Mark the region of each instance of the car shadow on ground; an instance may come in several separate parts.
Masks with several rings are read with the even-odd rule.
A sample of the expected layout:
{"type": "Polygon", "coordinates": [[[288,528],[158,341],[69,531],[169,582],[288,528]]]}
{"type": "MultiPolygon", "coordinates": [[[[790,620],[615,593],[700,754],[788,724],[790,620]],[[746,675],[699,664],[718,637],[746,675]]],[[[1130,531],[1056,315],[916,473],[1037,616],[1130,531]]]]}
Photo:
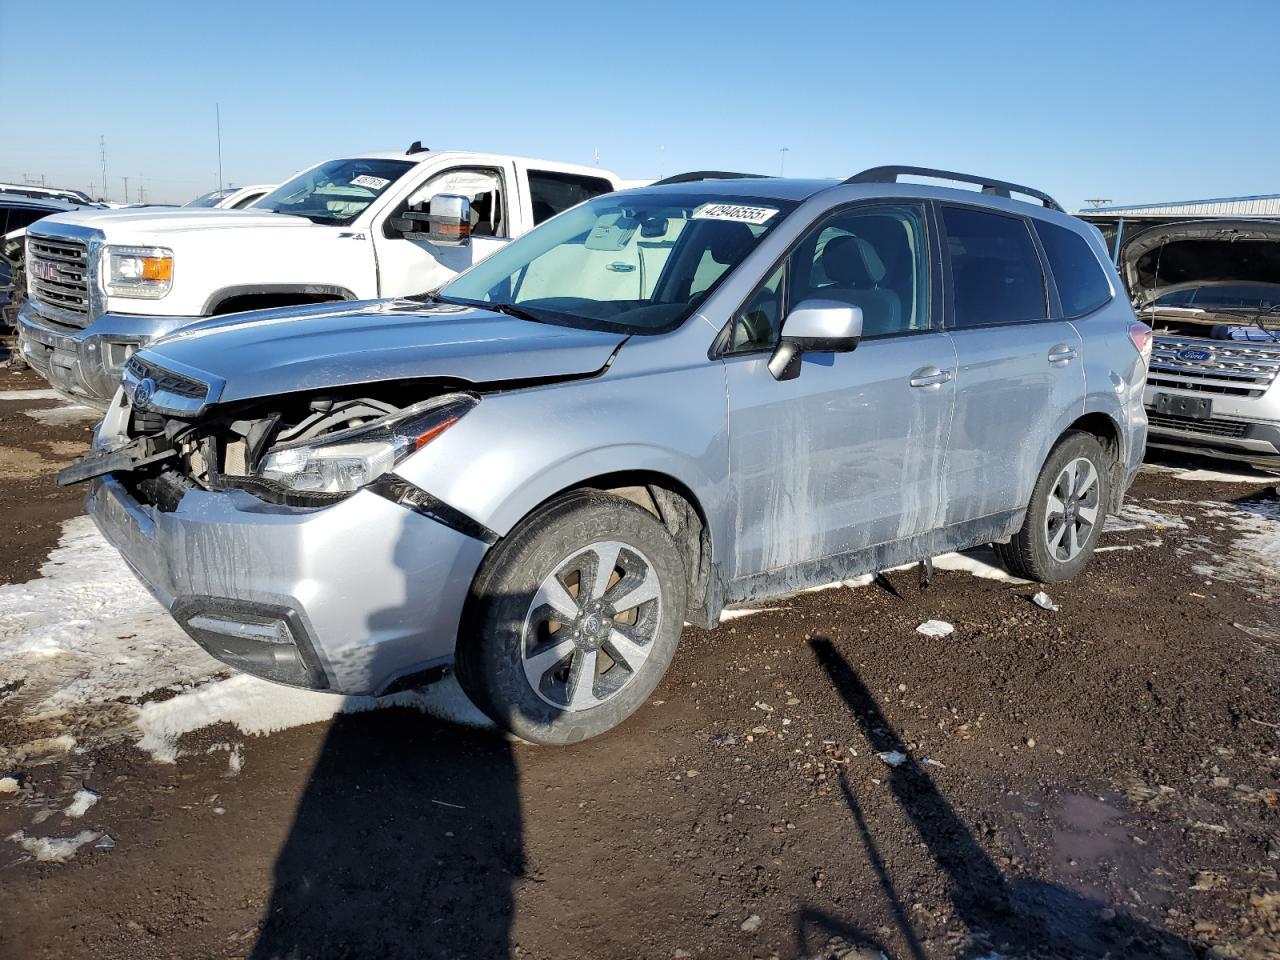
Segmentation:
{"type": "Polygon", "coordinates": [[[522,822],[515,764],[510,743],[491,732],[456,727],[404,708],[335,717],[300,801],[290,833],[276,862],[272,895],[251,957],[255,960],[307,960],[311,958],[438,958],[486,960],[509,956],[514,886],[524,869],[522,822]]]}
{"type": "MultiPolygon", "coordinates": [[[[1194,958],[1197,952],[1185,941],[1095,900],[1049,882],[1006,877],[991,859],[923,767],[910,756],[907,747],[853,667],[827,638],[811,640],[812,651],[875,753],[897,751],[908,758],[898,766],[886,766],[887,785],[946,878],[955,915],[972,937],[971,956],[993,952],[1010,959],[1039,957],[1081,960],[1109,957],[1194,958]]],[[[841,779],[844,797],[875,874],[911,957],[924,958],[925,950],[889,874],[852,788],[841,779]]],[[[812,956],[833,935],[866,945],[879,945],[859,927],[815,909],[801,910],[795,920],[798,956],[812,956]]]]}

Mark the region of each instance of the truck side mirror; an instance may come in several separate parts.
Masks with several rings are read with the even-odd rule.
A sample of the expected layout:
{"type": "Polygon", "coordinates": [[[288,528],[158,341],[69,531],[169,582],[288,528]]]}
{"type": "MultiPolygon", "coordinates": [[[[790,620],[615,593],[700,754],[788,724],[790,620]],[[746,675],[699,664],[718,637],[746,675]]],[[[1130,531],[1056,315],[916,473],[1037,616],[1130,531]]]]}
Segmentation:
{"type": "Polygon", "coordinates": [[[860,307],[841,302],[817,299],[808,299],[796,305],[788,314],[782,326],[780,341],[768,363],[768,369],[775,379],[780,381],[794,379],[799,373],[801,356],[807,352],[850,352],[856,348],[862,335],[863,325],[863,313],[860,307]]]}
{"type": "Polygon", "coordinates": [[[461,195],[437,194],[430,199],[427,211],[409,209],[388,221],[388,226],[394,235],[405,239],[426,241],[439,246],[462,247],[469,245],[471,228],[471,211],[469,198],[461,195]]]}

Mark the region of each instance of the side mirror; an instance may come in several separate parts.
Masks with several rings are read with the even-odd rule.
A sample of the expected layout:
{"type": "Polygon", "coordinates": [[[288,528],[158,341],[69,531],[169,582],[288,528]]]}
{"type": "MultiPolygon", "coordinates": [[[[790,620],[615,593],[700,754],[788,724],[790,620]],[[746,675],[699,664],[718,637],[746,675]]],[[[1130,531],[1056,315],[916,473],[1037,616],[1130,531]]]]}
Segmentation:
{"type": "Polygon", "coordinates": [[[471,211],[469,197],[450,194],[437,194],[430,199],[427,212],[410,208],[387,223],[395,235],[406,239],[427,241],[439,246],[462,247],[469,245],[471,226],[471,211]]]}
{"type": "Polygon", "coordinates": [[[786,317],[782,327],[780,341],[769,361],[768,368],[775,379],[780,381],[793,379],[799,374],[801,357],[805,352],[849,352],[855,349],[862,335],[863,325],[862,308],[837,301],[810,299],[797,304],[786,317]]]}

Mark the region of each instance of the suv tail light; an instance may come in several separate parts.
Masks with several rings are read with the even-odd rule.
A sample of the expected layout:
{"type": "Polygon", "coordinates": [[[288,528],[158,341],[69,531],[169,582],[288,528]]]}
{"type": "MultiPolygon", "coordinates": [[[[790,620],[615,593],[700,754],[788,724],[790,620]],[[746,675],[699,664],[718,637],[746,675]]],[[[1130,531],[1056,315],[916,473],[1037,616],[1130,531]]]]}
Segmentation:
{"type": "Polygon", "coordinates": [[[1154,335],[1151,327],[1143,323],[1134,321],[1129,324],[1129,337],[1142,358],[1144,363],[1149,365],[1152,353],[1154,335]]]}

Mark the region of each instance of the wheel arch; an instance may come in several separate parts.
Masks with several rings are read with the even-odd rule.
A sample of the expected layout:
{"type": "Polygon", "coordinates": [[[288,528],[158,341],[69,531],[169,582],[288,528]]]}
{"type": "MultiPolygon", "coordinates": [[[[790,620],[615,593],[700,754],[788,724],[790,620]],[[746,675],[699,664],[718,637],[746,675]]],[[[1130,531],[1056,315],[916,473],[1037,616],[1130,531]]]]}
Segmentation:
{"type": "Polygon", "coordinates": [[[1126,463],[1123,432],[1120,426],[1112,416],[1105,412],[1095,411],[1087,413],[1073,421],[1065,430],[1063,436],[1071,432],[1082,432],[1092,435],[1099,442],[1110,461],[1110,501],[1107,512],[1113,513],[1121,507],[1125,490],[1126,463]]]}
{"type": "Polygon", "coordinates": [[[620,470],[586,476],[565,485],[544,497],[512,525],[512,529],[550,503],[581,490],[594,490],[613,494],[634,503],[654,515],[673,537],[685,565],[688,586],[685,621],[708,628],[713,627],[718,621],[722,592],[719,588],[713,561],[713,542],[711,526],[704,506],[690,484],[668,472],[650,468],[620,470]]]}
{"type": "Polygon", "coordinates": [[[246,310],[339,301],[349,301],[358,299],[352,291],[344,287],[330,284],[254,284],[224,287],[212,293],[206,301],[202,312],[203,316],[216,316],[246,310]]]}

